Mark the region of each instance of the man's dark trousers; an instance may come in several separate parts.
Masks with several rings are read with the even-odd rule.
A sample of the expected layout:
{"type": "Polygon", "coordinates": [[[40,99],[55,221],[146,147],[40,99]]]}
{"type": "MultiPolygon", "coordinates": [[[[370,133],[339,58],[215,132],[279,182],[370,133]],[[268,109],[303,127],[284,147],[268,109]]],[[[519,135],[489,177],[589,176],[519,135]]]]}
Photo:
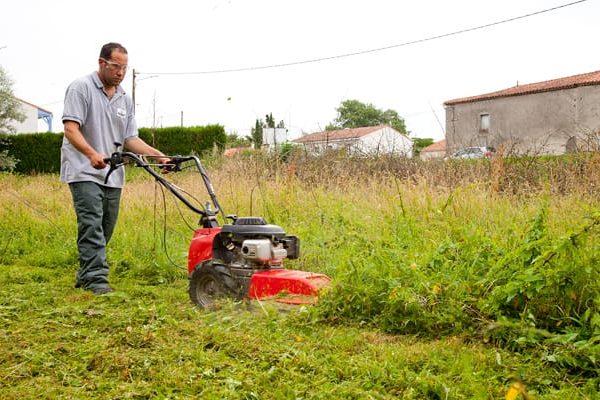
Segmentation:
{"type": "Polygon", "coordinates": [[[109,287],[108,281],[109,267],[106,256],[106,246],[110,240],[116,224],[119,210],[121,189],[106,187],[93,182],[75,182],[69,184],[77,217],[78,229],[78,236],[77,241],[80,265],[76,278],[76,286],[91,290],[109,287]]]}

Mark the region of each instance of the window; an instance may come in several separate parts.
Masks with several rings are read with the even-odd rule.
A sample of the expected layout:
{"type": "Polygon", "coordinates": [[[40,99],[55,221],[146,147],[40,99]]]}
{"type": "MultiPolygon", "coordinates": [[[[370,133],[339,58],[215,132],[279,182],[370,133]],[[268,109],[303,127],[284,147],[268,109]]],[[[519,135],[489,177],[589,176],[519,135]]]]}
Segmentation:
{"type": "Polygon", "coordinates": [[[489,132],[490,126],[490,115],[487,113],[483,113],[479,115],[479,128],[480,132],[485,132],[485,133],[489,132]]]}

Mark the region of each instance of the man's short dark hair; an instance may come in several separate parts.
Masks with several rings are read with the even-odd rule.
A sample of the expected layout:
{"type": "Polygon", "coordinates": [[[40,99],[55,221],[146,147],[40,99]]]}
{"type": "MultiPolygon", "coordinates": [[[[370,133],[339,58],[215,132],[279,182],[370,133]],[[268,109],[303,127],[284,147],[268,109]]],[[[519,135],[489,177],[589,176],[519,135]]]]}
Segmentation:
{"type": "Polygon", "coordinates": [[[107,60],[110,60],[113,51],[116,50],[125,54],[127,54],[127,51],[125,47],[118,43],[114,42],[110,42],[102,46],[100,53],[100,58],[103,58],[107,60]]]}

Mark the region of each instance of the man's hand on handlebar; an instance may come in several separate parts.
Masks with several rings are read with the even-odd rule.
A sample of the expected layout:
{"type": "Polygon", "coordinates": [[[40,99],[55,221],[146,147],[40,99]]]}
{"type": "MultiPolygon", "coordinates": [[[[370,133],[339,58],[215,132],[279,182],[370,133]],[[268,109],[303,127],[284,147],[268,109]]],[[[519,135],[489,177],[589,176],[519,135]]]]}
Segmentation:
{"type": "Polygon", "coordinates": [[[105,157],[107,156],[99,153],[95,153],[89,157],[90,163],[94,169],[103,169],[109,164],[107,164],[110,159],[110,158],[105,157]]]}
{"type": "Polygon", "coordinates": [[[171,158],[167,156],[163,155],[159,156],[153,156],[158,162],[159,164],[163,165],[171,163],[171,158]]]}
{"type": "Polygon", "coordinates": [[[180,162],[177,157],[168,158],[160,158],[159,161],[161,165],[158,167],[160,168],[162,173],[164,174],[172,172],[177,172],[181,170],[180,163],[180,162]]]}

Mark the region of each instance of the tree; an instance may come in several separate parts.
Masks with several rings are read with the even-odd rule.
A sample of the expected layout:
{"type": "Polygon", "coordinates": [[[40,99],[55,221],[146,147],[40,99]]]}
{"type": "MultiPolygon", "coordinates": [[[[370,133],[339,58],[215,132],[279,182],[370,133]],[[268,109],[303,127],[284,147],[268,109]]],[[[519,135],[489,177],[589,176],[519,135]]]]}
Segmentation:
{"type": "Polygon", "coordinates": [[[268,128],[286,128],[283,119],[276,125],[275,120],[271,112],[265,116],[265,121],[258,119],[256,120],[255,125],[251,130],[251,135],[245,138],[252,143],[256,149],[261,147],[263,143],[263,129],[268,128]]]}
{"type": "Polygon", "coordinates": [[[20,109],[20,104],[13,94],[12,85],[12,81],[0,65],[0,133],[13,133],[15,129],[12,123],[15,122],[22,122],[25,120],[25,116],[20,109]]]}
{"type": "Polygon", "coordinates": [[[419,155],[422,149],[434,143],[434,140],[431,138],[414,138],[413,141],[413,151],[415,156],[419,155]]]}
{"type": "MultiPolygon", "coordinates": [[[[11,133],[15,131],[15,129],[12,122],[21,122],[25,120],[25,115],[21,112],[19,103],[13,94],[12,87],[12,82],[1,66],[0,67],[0,133],[11,133]]],[[[0,170],[13,170],[18,160],[17,160],[9,154],[8,150],[2,150],[0,153],[0,170]]],[[[0,138],[0,144],[4,144],[5,139],[0,138]]]]}
{"type": "Polygon", "coordinates": [[[353,128],[370,126],[374,126],[382,124],[387,124],[402,134],[407,134],[404,118],[403,120],[396,111],[390,109],[383,111],[370,104],[365,104],[357,100],[347,100],[342,102],[340,106],[336,110],[338,114],[337,118],[331,123],[327,125],[326,130],[334,130],[346,128],[353,128]]]}
{"type": "Polygon", "coordinates": [[[255,149],[260,149],[262,145],[263,141],[263,130],[264,124],[262,120],[258,119],[256,119],[255,125],[251,130],[251,136],[249,137],[248,138],[254,146],[255,149]]]}
{"type": "Polygon", "coordinates": [[[271,112],[270,114],[266,115],[266,128],[275,128],[275,120],[271,112]]]}
{"type": "MultiPolygon", "coordinates": [[[[8,150],[4,149],[5,150],[0,150],[0,171],[13,171],[17,164],[18,160],[9,154],[8,150]]],[[[7,138],[0,137],[0,146],[10,146],[10,143],[7,138]]]]}
{"type": "Polygon", "coordinates": [[[266,117],[265,121],[266,121],[263,127],[266,128],[285,128],[285,124],[283,120],[279,120],[281,121],[276,125],[275,123],[275,119],[272,114],[273,113],[269,113],[266,117]]]}

